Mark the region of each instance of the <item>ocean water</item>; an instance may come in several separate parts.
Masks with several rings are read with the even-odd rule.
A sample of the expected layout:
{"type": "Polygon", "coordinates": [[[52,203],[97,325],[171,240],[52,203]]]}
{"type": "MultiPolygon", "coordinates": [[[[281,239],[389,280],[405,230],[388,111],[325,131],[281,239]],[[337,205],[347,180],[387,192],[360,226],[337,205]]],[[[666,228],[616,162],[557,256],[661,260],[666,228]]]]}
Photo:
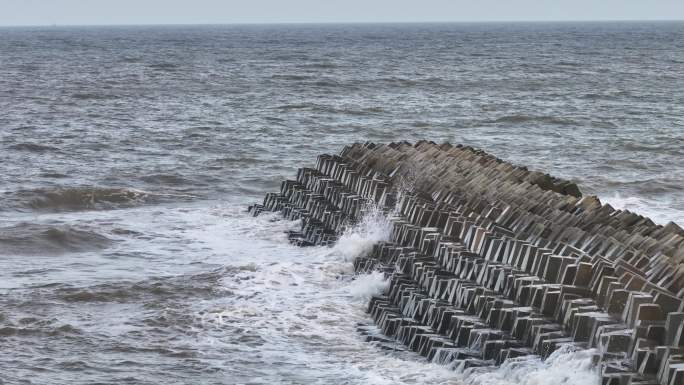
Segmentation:
{"type": "Polygon", "coordinates": [[[297,248],[288,244],[284,232],[298,225],[272,215],[250,218],[245,206],[278,189],[281,180],[294,177],[297,168],[312,165],[318,153],[336,153],[348,142],[428,139],[477,146],[509,161],[577,181],[585,194],[594,194],[613,205],[647,215],[659,223],[684,221],[684,22],[653,23],[440,24],[0,28],[0,384],[421,384],[518,385],[594,384],[596,374],[587,352],[560,351],[545,362],[527,358],[484,373],[464,374],[409,353],[385,352],[365,342],[354,328],[370,321],[364,311],[369,296],[382,290],[385,283],[378,273],[354,278],[350,260],[387,235],[387,222],[381,217],[369,218],[332,248],[297,248]]]}

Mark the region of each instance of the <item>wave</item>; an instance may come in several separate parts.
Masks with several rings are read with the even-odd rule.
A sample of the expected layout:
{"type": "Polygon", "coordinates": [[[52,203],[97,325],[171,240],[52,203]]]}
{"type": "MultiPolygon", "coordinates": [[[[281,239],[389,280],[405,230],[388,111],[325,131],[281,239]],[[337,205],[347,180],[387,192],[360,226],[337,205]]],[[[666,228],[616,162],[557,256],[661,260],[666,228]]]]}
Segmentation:
{"type": "Polygon", "coordinates": [[[23,336],[46,335],[52,337],[62,335],[75,335],[83,333],[80,330],[69,324],[65,324],[60,326],[50,326],[38,324],[36,325],[17,325],[0,327],[0,337],[23,336]]]}
{"type": "Polygon", "coordinates": [[[165,277],[153,277],[140,281],[126,281],[114,282],[84,287],[73,287],[69,285],[61,285],[53,291],[56,299],[68,302],[126,302],[144,299],[147,304],[154,304],[155,300],[162,300],[177,299],[182,302],[188,298],[210,298],[230,294],[221,288],[220,282],[225,278],[244,272],[252,272],[256,269],[254,265],[244,265],[242,266],[228,266],[200,273],[165,277]]]}
{"type": "Polygon", "coordinates": [[[155,174],[144,176],[140,179],[145,182],[160,185],[179,186],[193,184],[191,181],[177,174],[166,174],[162,173],[160,174],[155,174]]]}
{"type": "Polygon", "coordinates": [[[306,110],[315,112],[361,116],[373,115],[385,112],[384,108],[377,106],[363,107],[359,108],[341,107],[337,107],[312,103],[304,103],[300,104],[287,104],[276,107],[276,109],[283,111],[300,110],[306,110]]]}
{"type": "Polygon", "coordinates": [[[583,63],[570,61],[562,60],[558,62],[555,64],[559,66],[570,67],[581,67],[586,64],[583,63]]]}
{"type": "Polygon", "coordinates": [[[25,151],[29,152],[42,153],[52,151],[57,151],[58,149],[54,147],[46,145],[39,144],[35,143],[27,142],[25,143],[20,143],[9,146],[10,149],[20,151],[25,151]]]}
{"type": "Polygon", "coordinates": [[[244,157],[230,156],[227,156],[215,159],[210,161],[211,164],[224,165],[247,165],[258,164],[260,161],[260,159],[253,157],[244,157]]]}
{"type": "Polygon", "coordinates": [[[332,80],[319,80],[314,82],[313,81],[312,85],[318,87],[328,87],[335,88],[340,87],[343,85],[342,84],[336,81],[332,80]]]}
{"type": "Polygon", "coordinates": [[[592,356],[597,352],[593,349],[581,350],[566,344],[550,355],[545,361],[536,356],[526,356],[509,360],[505,362],[498,368],[494,370],[487,368],[473,368],[464,372],[465,380],[465,385],[591,385],[595,384],[598,377],[597,368],[592,362],[592,356]]]}
{"type": "Polygon", "coordinates": [[[649,145],[635,141],[623,141],[619,143],[619,146],[626,151],[633,152],[643,152],[679,156],[683,155],[682,146],[684,142],[682,139],[674,137],[663,138],[664,142],[660,144],[649,145]]]}
{"type": "Polygon", "coordinates": [[[169,63],[165,63],[161,62],[163,63],[156,63],[148,65],[147,67],[153,70],[165,72],[164,71],[172,72],[170,71],[176,71],[180,66],[177,64],[169,63]]]}
{"type": "Polygon", "coordinates": [[[274,75],[270,77],[273,79],[299,82],[303,85],[320,88],[331,88],[335,89],[350,88],[354,88],[357,86],[350,84],[346,84],[336,80],[319,76],[301,75],[274,75]]]}
{"type": "Polygon", "coordinates": [[[41,173],[40,176],[46,178],[59,179],[68,178],[68,175],[60,173],[54,172],[44,172],[46,173],[41,173]]]}
{"type": "Polygon", "coordinates": [[[39,189],[19,192],[20,196],[29,198],[27,205],[30,209],[53,211],[69,211],[92,210],[108,209],[132,206],[146,202],[150,198],[149,194],[139,190],[122,188],[77,187],[71,188],[59,188],[50,189],[39,189]]]}
{"type": "Polygon", "coordinates": [[[312,108],[315,105],[307,103],[303,103],[301,104],[289,104],[283,105],[276,107],[277,109],[287,111],[291,110],[306,109],[312,108]]]}
{"type": "Polygon", "coordinates": [[[380,78],[376,80],[382,83],[386,83],[392,86],[396,86],[409,87],[418,85],[420,82],[419,80],[402,77],[392,76],[394,77],[380,78]]]}
{"type": "Polygon", "coordinates": [[[412,125],[413,127],[420,128],[430,127],[431,124],[427,122],[421,121],[415,121],[417,122],[413,122],[412,125]]]}
{"type": "Polygon", "coordinates": [[[598,100],[602,99],[605,100],[617,100],[623,97],[627,97],[631,95],[629,91],[617,90],[610,91],[590,92],[584,94],[580,96],[581,99],[598,100]]]}
{"type": "Polygon", "coordinates": [[[529,123],[529,122],[536,123],[540,123],[558,125],[578,125],[578,123],[572,119],[560,117],[548,116],[541,116],[518,114],[508,115],[500,117],[494,120],[489,120],[485,123],[529,123]]]}
{"type": "Polygon", "coordinates": [[[295,81],[310,80],[314,77],[307,75],[285,74],[284,74],[277,74],[270,77],[274,79],[289,80],[295,81]]]}
{"type": "Polygon", "coordinates": [[[64,225],[57,226],[27,223],[21,223],[13,226],[0,228],[0,254],[32,255],[59,254],[70,252],[81,252],[106,248],[112,243],[110,239],[96,232],[64,225]]]}
{"type": "Polygon", "coordinates": [[[639,196],[651,196],[671,194],[676,194],[680,193],[682,188],[681,181],[673,178],[651,178],[647,179],[627,181],[609,180],[605,180],[605,187],[613,189],[629,190],[639,196]]]}
{"type": "Polygon", "coordinates": [[[601,196],[600,200],[605,203],[609,204],[616,209],[621,210],[626,210],[646,217],[658,224],[664,225],[669,222],[673,222],[679,225],[684,225],[684,206],[678,206],[671,201],[661,198],[648,200],[642,197],[636,196],[626,196],[616,192],[609,196],[601,196]]]}
{"type": "Polygon", "coordinates": [[[142,61],[142,58],[138,57],[126,56],[124,56],[120,58],[120,61],[124,63],[138,63],[142,61]]]}
{"type": "Polygon", "coordinates": [[[299,66],[303,68],[324,69],[329,69],[338,68],[339,66],[333,63],[327,62],[322,62],[320,63],[310,63],[301,65],[299,66]]]}
{"type": "Polygon", "coordinates": [[[117,99],[118,97],[114,95],[109,94],[91,93],[75,93],[70,96],[74,99],[83,100],[108,100],[117,99]]]}

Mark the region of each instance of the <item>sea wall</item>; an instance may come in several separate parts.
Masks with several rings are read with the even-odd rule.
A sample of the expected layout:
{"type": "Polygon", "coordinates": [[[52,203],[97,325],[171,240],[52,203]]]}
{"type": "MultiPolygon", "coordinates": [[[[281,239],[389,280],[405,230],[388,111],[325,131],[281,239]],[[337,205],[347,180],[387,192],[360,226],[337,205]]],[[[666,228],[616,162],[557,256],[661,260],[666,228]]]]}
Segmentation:
{"type": "Polygon", "coordinates": [[[282,212],[285,218],[302,220],[301,230],[288,234],[291,241],[299,246],[332,245],[347,228],[356,224],[370,209],[380,209],[392,220],[391,240],[374,245],[372,252],[353,261],[356,272],[384,271],[390,282],[385,294],[371,298],[368,311],[376,326],[360,326],[359,331],[380,347],[396,350],[398,343],[432,360],[473,372],[525,355],[548,356],[562,345],[572,345],[578,348],[596,348],[595,362],[600,369],[602,385],[647,384],[684,385],[684,230],[672,222],[663,226],[633,212],[617,210],[591,196],[583,196],[575,183],[510,164],[484,152],[468,147],[422,141],[414,144],[403,142],[386,144],[358,143],[345,147],[339,155],[319,155],[315,168],[300,168],[296,180],[283,181],[280,192],[266,195],[263,204],[249,207],[254,216],[265,210],[282,212]]]}

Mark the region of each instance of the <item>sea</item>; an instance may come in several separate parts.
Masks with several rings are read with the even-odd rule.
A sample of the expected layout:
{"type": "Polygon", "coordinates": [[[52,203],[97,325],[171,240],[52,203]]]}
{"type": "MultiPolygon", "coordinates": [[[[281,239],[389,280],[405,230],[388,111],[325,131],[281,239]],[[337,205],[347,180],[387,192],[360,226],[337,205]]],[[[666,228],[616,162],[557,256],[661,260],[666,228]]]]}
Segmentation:
{"type": "Polygon", "coordinates": [[[429,140],[478,147],[505,160],[577,182],[583,192],[619,208],[648,216],[658,223],[684,223],[684,22],[590,22],[582,23],[309,24],[184,26],[0,27],[0,384],[351,384],[594,385],[597,373],[591,362],[592,351],[561,350],[545,361],[532,357],[475,375],[427,361],[414,353],[382,350],[364,341],[356,326],[372,322],[365,310],[370,296],[381,292],[387,283],[381,274],[354,276],[351,261],[388,236],[388,222],[382,215],[367,218],[332,247],[299,248],[289,244],[285,232],[299,226],[272,213],[253,218],[245,210],[295,174],[298,167],[313,166],[318,153],[336,153],[350,143],[429,140]]]}

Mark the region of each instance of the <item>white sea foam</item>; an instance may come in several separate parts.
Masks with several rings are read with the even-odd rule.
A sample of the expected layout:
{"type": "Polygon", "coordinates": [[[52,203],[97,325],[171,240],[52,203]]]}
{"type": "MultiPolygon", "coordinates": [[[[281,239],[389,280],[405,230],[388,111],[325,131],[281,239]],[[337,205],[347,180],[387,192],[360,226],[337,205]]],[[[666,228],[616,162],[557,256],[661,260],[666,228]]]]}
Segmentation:
{"type": "Polygon", "coordinates": [[[333,252],[342,256],[348,261],[352,261],[355,258],[368,253],[372,250],[373,245],[379,242],[388,240],[391,232],[392,226],[387,217],[375,206],[369,205],[365,214],[358,224],[347,229],[335,245],[333,252]]]}
{"type": "Polygon", "coordinates": [[[291,229],[294,224],[267,216],[246,220],[235,218],[232,225],[220,225],[240,230],[222,237],[227,255],[235,255],[237,245],[252,250],[246,257],[253,261],[257,258],[255,270],[246,270],[235,276],[225,278],[224,285],[237,294],[237,298],[229,300],[224,308],[218,307],[222,327],[231,331],[230,326],[239,326],[241,333],[258,335],[266,343],[251,349],[241,346],[241,360],[246,368],[257,367],[262,380],[278,383],[413,384],[490,385],[582,385],[596,383],[596,374],[590,363],[591,351],[574,351],[564,348],[555,353],[547,361],[531,358],[513,360],[500,367],[462,373],[448,367],[427,362],[424,358],[412,353],[385,352],[366,342],[355,329],[355,324],[372,322],[364,311],[369,297],[385,289],[387,282],[379,272],[358,276],[352,280],[351,258],[364,254],[376,242],[388,239],[390,226],[386,218],[376,211],[372,211],[357,226],[347,231],[341,238],[339,244],[331,249],[322,247],[298,248],[290,245],[281,237],[263,237],[264,232],[291,229]]]}
{"type": "Polygon", "coordinates": [[[373,272],[371,273],[361,275],[349,285],[349,291],[353,296],[367,300],[372,296],[380,294],[387,288],[389,281],[385,278],[383,273],[379,272],[373,272]]]}
{"type": "MultiPolygon", "coordinates": [[[[284,383],[409,384],[457,384],[460,374],[427,362],[417,355],[388,354],[367,343],[355,329],[357,324],[371,322],[364,311],[369,296],[381,292],[387,284],[380,272],[354,277],[351,271],[351,258],[369,251],[374,243],[388,238],[390,228],[387,220],[377,210],[369,210],[369,214],[356,226],[345,233],[337,246],[330,248],[322,247],[298,248],[279,237],[263,237],[263,230],[280,231],[291,229],[293,224],[267,216],[243,219],[235,218],[213,230],[213,234],[221,234],[221,247],[217,238],[212,241],[212,248],[220,247],[230,256],[244,254],[234,249],[240,246],[251,251],[237,260],[225,260],[230,264],[243,264],[250,260],[258,260],[254,271],[248,269],[223,280],[224,287],[237,295],[227,299],[223,306],[212,307],[216,315],[210,323],[214,328],[218,324],[228,331],[237,326],[241,334],[258,335],[265,343],[251,350],[244,346],[230,345],[242,352],[239,361],[243,367],[235,370],[240,372],[251,368],[259,373],[260,382],[284,383]]],[[[206,229],[197,228],[197,234],[208,238],[206,229]]],[[[212,346],[226,344],[220,339],[213,339],[212,346]]]]}
{"type": "Polygon", "coordinates": [[[684,212],[676,208],[676,204],[666,198],[662,198],[658,200],[648,199],[643,197],[631,196],[624,196],[616,191],[613,195],[599,197],[603,203],[608,203],[616,209],[624,210],[628,210],[637,214],[648,217],[658,224],[665,224],[672,221],[684,227],[684,212]]]}
{"type": "Polygon", "coordinates": [[[592,349],[586,350],[578,350],[570,346],[562,346],[547,359],[543,361],[536,356],[527,356],[510,360],[504,363],[497,369],[469,375],[466,370],[464,381],[466,385],[594,385],[597,381],[598,376],[597,369],[591,363],[592,354],[596,352],[592,349]]]}
{"type": "MultiPolygon", "coordinates": [[[[154,344],[158,335],[155,328],[145,327],[151,318],[180,323],[167,331],[169,338],[163,342],[170,349],[196,352],[196,366],[218,369],[207,376],[217,383],[288,384],[460,384],[507,385],[511,384],[558,385],[563,372],[574,373],[574,379],[583,379],[592,372],[583,365],[582,352],[544,363],[533,360],[518,365],[518,371],[511,365],[489,370],[489,375],[479,377],[428,362],[417,354],[397,351],[387,352],[367,342],[356,329],[358,325],[373,322],[365,312],[369,297],[382,291],[387,284],[380,272],[357,276],[353,274],[351,259],[368,251],[375,242],[388,239],[390,224],[379,212],[373,211],[356,226],[345,233],[337,246],[300,248],[289,243],[285,232],[299,228],[300,223],[284,220],[277,215],[265,213],[255,219],[242,211],[243,207],[227,205],[191,205],[160,210],[145,207],[107,212],[111,217],[103,218],[89,212],[70,213],[84,221],[102,221],[103,231],[123,225],[118,223],[133,215],[136,222],[126,222],[130,235],[119,235],[114,248],[144,250],[144,263],[134,259],[126,265],[125,280],[141,281],[147,276],[175,276],[190,287],[187,293],[192,293],[193,280],[219,277],[215,295],[207,295],[204,285],[198,284],[201,296],[178,297],[169,305],[178,306],[177,300],[184,304],[179,308],[163,308],[159,314],[140,304],[140,310],[127,304],[127,312],[101,312],[102,322],[78,326],[84,330],[97,329],[113,319],[120,325],[136,325],[136,335],[142,344],[154,344]]],[[[105,258],[101,265],[111,270],[112,280],[119,281],[123,270],[114,270],[105,258]]],[[[120,330],[112,326],[106,330],[120,330]]]]}

